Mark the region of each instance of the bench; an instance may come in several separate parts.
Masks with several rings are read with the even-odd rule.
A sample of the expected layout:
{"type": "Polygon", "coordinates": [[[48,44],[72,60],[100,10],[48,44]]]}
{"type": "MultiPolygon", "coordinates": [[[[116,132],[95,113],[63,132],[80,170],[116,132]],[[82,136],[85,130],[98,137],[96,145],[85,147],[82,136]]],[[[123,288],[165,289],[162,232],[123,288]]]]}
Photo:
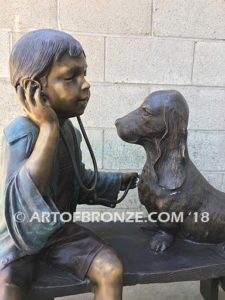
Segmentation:
{"type": "MultiPolygon", "coordinates": [[[[106,242],[111,244],[117,252],[123,263],[124,267],[124,286],[130,286],[138,284],[163,283],[185,281],[200,281],[200,291],[204,300],[218,300],[218,291],[219,283],[225,291],[225,253],[220,245],[202,245],[178,239],[172,247],[162,254],[155,254],[149,250],[149,238],[152,233],[147,230],[143,230],[143,224],[139,223],[119,223],[86,223],[82,225],[90,229],[103,238],[106,242]]],[[[94,287],[88,279],[81,281],[72,274],[44,262],[40,262],[40,268],[37,279],[34,283],[30,294],[27,299],[38,300],[52,300],[56,297],[60,297],[85,293],[94,291],[94,287]]]]}

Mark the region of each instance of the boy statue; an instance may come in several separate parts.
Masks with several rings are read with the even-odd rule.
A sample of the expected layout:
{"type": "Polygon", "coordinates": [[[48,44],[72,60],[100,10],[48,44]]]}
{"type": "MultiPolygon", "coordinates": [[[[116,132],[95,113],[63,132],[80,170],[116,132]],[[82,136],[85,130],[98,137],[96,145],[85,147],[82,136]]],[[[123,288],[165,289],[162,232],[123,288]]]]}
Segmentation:
{"type": "MultiPolygon", "coordinates": [[[[95,294],[95,299],[100,300],[122,299],[122,280],[123,270],[122,263],[113,249],[92,232],[74,222],[62,222],[58,213],[75,213],[77,204],[99,204],[97,198],[90,193],[86,193],[81,189],[74,172],[72,160],[75,160],[79,170],[80,178],[86,187],[93,185],[94,171],[86,170],[82,160],[80,148],[81,134],[72,124],[69,118],[79,116],[83,114],[88,103],[90,95],[90,85],[85,79],[87,67],[84,50],[78,41],[68,34],[60,31],[48,29],[43,29],[27,33],[15,44],[10,57],[10,77],[25,115],[17,118],[4,129],[1,163],[0,237],[0,300],[21,300],[26,298],[32,283],[35,279],[36,270],[40,258],[45,259],[49,262],[70,271],[82,280],[87,276],[97,287],[95,294]],[[35,212],[40,216],[44,213],[55,214],[56,218],[40,222],[36,219],[30,220],[35,212]]],[[[119,173],[99,172],[97,178],[96,193],[102,199],[109,199],[103,205],[114,207],[120,190],[125,190],[132,177],[137,177],[136,173],[119,173]]],[[[136,188],[136,180],[133,181],[132,188],[136,188]]]]}

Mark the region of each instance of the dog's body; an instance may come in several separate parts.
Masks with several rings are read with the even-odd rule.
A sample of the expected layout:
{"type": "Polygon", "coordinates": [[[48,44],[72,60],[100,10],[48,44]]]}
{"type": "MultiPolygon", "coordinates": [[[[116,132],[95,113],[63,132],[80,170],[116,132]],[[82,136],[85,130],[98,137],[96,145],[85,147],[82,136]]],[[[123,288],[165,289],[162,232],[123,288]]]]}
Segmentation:
{"type": "Polygon", "coordinates": [[[152,249],[156,251],[163,251],[170,246],[177,234],[183,237],[197,242],[210,243],[219,243],[225,241],[225,194],[211,186],[194,165],[188,156],[187,141],[188,107],[186,102],[181,94],[175,91],[160,91],[154,93],[147,97],[141,107],[122,118],[117,120],[116,124],[119,136],[125,141],[142,145],[146,151],[147,159],[142,172],[138,186],[139,196],[141,202],[146,208],[149,213],[153,211],[159,213],[166,212],[170,215],[172,221],[172,213],[182,217],[181,222],[158,222],[159,228],[159,232],[153,236],[150,244],[152,249]]]}

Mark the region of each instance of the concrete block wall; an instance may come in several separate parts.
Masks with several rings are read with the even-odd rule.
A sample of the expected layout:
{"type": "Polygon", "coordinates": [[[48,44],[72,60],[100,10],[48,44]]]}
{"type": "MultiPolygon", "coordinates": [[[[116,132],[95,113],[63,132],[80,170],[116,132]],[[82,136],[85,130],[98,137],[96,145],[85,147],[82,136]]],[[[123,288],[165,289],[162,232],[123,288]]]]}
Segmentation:
{"type": "MultiPolygon", "coordinates": [[[[189,150],[193,160],[204,175],[215,187],[225,191],[225,33],[225,2],[221,0],[117,0],[113,1],[99,0],[50,0],[46,1],[36,0],[5,1],[0,0],[1,7],[0,18],[0,130],[12,119],[22,112],[17,103],[14,90],[10,87],[8,65],[9,54],[15,41],[23,34],[28,31],[39,28],[54,28],[66,31],[81,41],[87,56],[88,70],[88,78],[92,85],[90,102],[83,117],[83,120],[94,148],[100,170],[120,171],[141,170],[145,159],[144,150],[138,146],[126,144],[120,140],[116,133],[114,123],[117,118],[136,108],[150,92],[160,89],[176,89],[183,93],[190,107],[189,140],[189,150]]],[[[138,201],[136,191],[132,191],[126,200],[118,206],[118,210],[137,209],[142,209],[138,201]]],[[[88,154],[83,144],[84,159],[88,168],[92,165],[88,154]]]]}

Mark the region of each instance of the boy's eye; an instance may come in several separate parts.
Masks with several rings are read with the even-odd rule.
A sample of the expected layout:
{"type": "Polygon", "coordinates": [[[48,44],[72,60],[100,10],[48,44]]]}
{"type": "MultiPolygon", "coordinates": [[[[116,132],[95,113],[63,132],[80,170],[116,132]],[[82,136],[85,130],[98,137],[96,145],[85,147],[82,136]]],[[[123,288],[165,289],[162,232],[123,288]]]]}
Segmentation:
{"type": "MultiPolygon", "coordinates": [[[[73,80],[80,75],[76,73],[72,76],[67,78],[64,78],[65,81],[69,81],[73,80]]],[[[85,69],[84,73],[84,77],[87,76],[87,72],[85,69]]]]}
{"type": "Polygon", "coordinates": [[[78,74],[74,74],[72,77],[64,78],[65,81],[69,81],[74,79],[77,75],[78,74]]]}

